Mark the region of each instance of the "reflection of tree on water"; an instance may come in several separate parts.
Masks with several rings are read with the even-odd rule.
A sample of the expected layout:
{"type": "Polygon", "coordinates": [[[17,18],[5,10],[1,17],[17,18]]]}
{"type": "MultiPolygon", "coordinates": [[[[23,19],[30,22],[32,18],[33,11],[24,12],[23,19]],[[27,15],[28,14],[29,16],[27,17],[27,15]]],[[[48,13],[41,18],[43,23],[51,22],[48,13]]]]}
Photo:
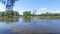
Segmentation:
{"type": "Polygon", "coordinates": [[[0,22],[7,23],[17,23],[19,20],[19,18],[0,18],[0,22]]]}
{"type": "Polygon", "coordinates": [[[26,22],[31,22],[31,17],[24,17],[23,21],[26,22]]]}

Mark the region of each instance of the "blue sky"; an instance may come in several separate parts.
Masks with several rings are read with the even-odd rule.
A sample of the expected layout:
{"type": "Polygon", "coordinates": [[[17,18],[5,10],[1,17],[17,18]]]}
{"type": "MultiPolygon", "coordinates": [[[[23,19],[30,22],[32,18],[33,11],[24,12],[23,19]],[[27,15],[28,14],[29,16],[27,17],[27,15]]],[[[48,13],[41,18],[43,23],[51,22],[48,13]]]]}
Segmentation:
{"type": "MultiPolygon", "coordinates": [[[[19,12],[21,15],[24,11],[28,10],[29,12],[29,10],[33,12],[35,10],[36,10],[36,14],[38,14],[47,12],[56,13],[54,12],[59,13],[60,11],[60,0],[18,0],[15,4],[14,9],[13,7],[14,10],[19,12]]],[[[4,5],[0,2],[0,11],[4,11],[5,9],[4,5]]]]}

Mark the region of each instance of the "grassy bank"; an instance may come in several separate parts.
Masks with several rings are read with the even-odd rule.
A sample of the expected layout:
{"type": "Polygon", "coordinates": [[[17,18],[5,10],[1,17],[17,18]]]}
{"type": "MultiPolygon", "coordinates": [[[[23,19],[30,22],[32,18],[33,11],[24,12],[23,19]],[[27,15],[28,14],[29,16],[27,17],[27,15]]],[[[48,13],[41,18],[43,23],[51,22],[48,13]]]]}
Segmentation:
{"type": "Polygon", "coordinates": [[[30,19],[30,17],[33,18],[56,18],[56,19],[60,18],[60,16],[28,16],[30,19]]]}
{"type": "Polygon", "coordinates": [[[60,16],[40,16],[40,18],[60,18],[60,16]]]}
{"type": "MultiPolygon", "coordinates": [[[[28,16],[25,18],[31,18],[29,17],[34,18],[60,18],[60,16],[28,16]]],[[[0,16],[0,18],[16,18],[23,17],[24,19],[24,16],[11,16],[13,17],[5,16],[0,16]]]]}

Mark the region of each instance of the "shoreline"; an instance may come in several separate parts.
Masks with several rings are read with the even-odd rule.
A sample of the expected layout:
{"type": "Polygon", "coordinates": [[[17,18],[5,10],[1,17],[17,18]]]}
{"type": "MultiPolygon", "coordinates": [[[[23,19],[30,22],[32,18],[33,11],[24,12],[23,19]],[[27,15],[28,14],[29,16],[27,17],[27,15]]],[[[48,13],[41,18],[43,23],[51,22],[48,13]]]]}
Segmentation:
{"type": "MultiPolygon", "coordinates": [[[[60,16],[28,16],[26,17],[25,18],[60,18],[60,16]]],[[[0,16],[0,18],[16,18],[23,17],[23,18],[25,17],[23,16],[14,16],[10,17],[6,16],[0,16]]]]}

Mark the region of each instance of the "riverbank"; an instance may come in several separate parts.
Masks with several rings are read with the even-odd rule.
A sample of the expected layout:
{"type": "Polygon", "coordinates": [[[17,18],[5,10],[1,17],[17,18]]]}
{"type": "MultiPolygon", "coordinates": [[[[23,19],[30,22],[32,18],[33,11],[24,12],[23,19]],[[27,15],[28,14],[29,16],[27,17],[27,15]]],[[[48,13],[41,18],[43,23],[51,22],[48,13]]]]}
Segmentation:
{"type": "Polygon", "coordinates": [[[60,18],[60,16],[40,16],[40,18],[58,18],[56,19],[60,18]]]}
{"type": "Polygon", "coordinates": [[[48,18],[53,18],[58,19],[59,18],[60,20],[60,16],[29,16],[32,18],[43,18],[41,19],[48,18]]]}
{"type": "Polygon", "coordinates": [[[7,16],[0,16],[0,18],[19,18],[21,16],[11,16],[13,17],[9,16],[11,17],[7,16]]]}
{"type": "MultiPolygon", "coordinates": [[[[28,16],[24,18],[43,18],[41,19],[46,18],[60,18],[60,16],[28,16]]],[[[10,17],[6,16],[0,16],[0,18],[14,18],[25,17],[23,16],[14,16],[10,17]]]]}

